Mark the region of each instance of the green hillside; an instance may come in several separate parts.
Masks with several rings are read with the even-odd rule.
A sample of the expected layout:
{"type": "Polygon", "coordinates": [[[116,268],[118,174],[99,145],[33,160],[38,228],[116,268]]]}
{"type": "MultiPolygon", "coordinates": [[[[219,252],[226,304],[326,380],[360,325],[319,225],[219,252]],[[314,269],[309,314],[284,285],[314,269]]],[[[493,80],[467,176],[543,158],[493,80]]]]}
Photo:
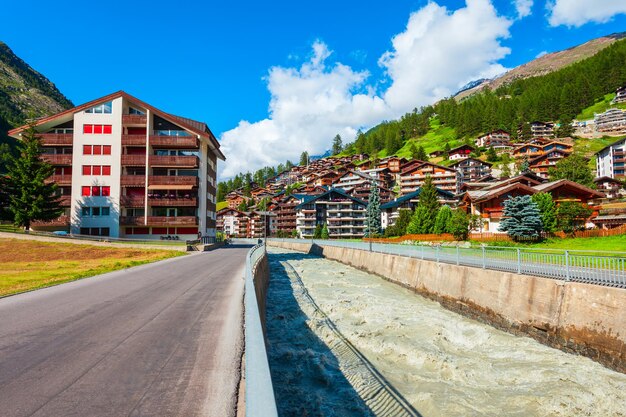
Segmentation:
{"type": "Polygon", "coordinates": [[[602,113],[609,109],[614,107],[622,109],[626,109],[626,103],[611,104],[611,102],[615,97],[615,93],[605,94],[601,99],[599,99],[592,105],[582,110],[576,117],[577,120],[588,120],[594,118],[594,114],[598,113],[602,113]]]}

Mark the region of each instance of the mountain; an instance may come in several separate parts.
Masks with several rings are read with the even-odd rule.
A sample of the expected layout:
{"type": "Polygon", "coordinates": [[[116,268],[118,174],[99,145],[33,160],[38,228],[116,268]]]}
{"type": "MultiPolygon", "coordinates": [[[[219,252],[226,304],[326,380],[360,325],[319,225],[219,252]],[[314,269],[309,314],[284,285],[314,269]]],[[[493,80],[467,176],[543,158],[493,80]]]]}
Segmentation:
{"type": "Polygon", "coordinates": [[[14,144],[14,140],[6,135],[7,131],[24,123],[30,117],[36,118],[51,115],[73,107],[73,103],[63,95],[50,80],[35,70],[19,57],[4,43],[0,41],[0,144],[5,143],[14,144]]]}
{"type": "Polygon", "coordinates": [[[515,80],[545,75],[593,56],[613,43],[626,37],[626,32],[621,32],[597,38],[580,45],[562,51],[545,54],[525,64],[519,66],[507,72],[500,76],[490,80],[478,80],[470,83],[453,96],[458,100],[464,99],[488,87],[493,90],[505,84],[509,84],[515,80]]]}

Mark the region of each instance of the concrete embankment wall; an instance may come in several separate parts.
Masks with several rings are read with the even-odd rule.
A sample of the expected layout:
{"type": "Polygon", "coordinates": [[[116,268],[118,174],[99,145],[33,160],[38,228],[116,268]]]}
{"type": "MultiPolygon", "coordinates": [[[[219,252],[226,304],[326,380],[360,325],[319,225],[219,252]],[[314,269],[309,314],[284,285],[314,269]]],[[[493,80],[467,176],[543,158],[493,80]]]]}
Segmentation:
{"type": "Polygon", "coordinates": [[[254,285],[258,306],[261,323],[263,327],[263,332],[265,335],[266,297],[269,284],[269,264],[266,256],[263,256],[259,261],[253,271],[253,277],[254,285]]]}
{"type": "Polygon", "coordinates": [[[622,372],[626,371],[626,290],[596,285],[562,281],[532,276],[440,263],[412,258],[341,247],[312,245],[307,243],[269,241],[269,245],[323,256],[377,275],[438,301],[447,308],[488,323],[512,333],[529,335],[541,342],[563,350],[584,355],[622,372]]]}

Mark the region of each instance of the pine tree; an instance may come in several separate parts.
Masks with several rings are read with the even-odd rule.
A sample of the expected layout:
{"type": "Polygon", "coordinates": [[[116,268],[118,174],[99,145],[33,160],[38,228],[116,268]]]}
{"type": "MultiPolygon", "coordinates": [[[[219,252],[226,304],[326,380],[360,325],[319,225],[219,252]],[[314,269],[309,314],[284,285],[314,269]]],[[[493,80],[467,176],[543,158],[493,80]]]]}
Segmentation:
{"type": "Polygon", "coordinates": [[[329,233],[327,225],[327,223],[324,223],[324,224],[321,231],[321,239],[329,239],[329,233]]]}
{"type": "Polygon", "coordinates": [[[342,152],[343,149],[342,140],[341,136],[338,134],[334,137],[332,145],[332,155],[336,155],[342,152]]]}
{"type": "Polygon", "coordinates": [[[466,240],[469,232],[470,224],[470,216],[462,209],[458,208],[452,212],[447,228],[447,232],[452,234],[456,240],[466,240]]]}
{"type": "Polygon", "coordinates": [[[486,153],[488,162],[497,162],[499,158],[494,148],[493,147],[489,147],[486,153]]]}
{"type": "Polygon", "coordinates": [[[9,195],[9,210],[13,216],[15,225],[24,227],[28,231],[33,221],[42,220],[40,221],[52,220],[59,217],[63,213],[58,196],[56,196],[57,185],[53,183],[46,183],[46,179],[54,173],[54,168],[40,158],[41,138],[37,134],[34,125],[30,125],[22,136],[22,140],[18,143],[19,157],[10,156],[8,162],[8,172],[6,178],[6,184],[9,195]]]}
{"type": "Polygon", "coordinates": [[[588,166],[586,158],[578,153],[574,153],[568,157],[559,160],[554,167],[549,169],[549,177],[551,181],[562,179],[567,179],[573,181],[591,188],[596,188],[594,181],[593,183],[594,176],[588,166]]]}
{"type": "Polygon", "coordinates": [[[557,209],[556,204],[553,200],[551,194],[547,193],[536,193],[531,198],[537,205],[541,214],[541,218],[544,232],[551,233],[557,231],[557,222],[556,213],[557,209]]]}
{"type": "Polygon", "coordinates": [[[432,225],[429,221],[430,214],[427,208],[423,206],[418,204],[418,205],[412,215],[411,220],[407,228],[407,234],[426,234],[430,232],[432,225]]]}
{"type": "Polygon", "coordinates": [[[413,213],[412,210],[406,209],[399,209],[399,215],[396,221],[395,226],[397,236],[402,236],[406,234],[407,227],[410,223],[411,219],[413,213]]]}
{"type": "Polygon", "coordinates": [[[309,161],[309,155],[307,151],[303,151],[300,158],[300,162],[299,164],[300,166],[304,166],[308,165],[309,161]]]}
{"type": "Polygon", "coordinates": [[[365,233],[365,237],[372,237],[378,235],[381,227],[380,222],[381,211],[380,210],[380,197],[378,188],[376,182],[372,181],[371,183],[368,203],[366,212],[367,218],[367,225],[365,233]]]}
{"type": "Polygon", "coordinates": [[[503,219],[500,224],[499,231],[506,231],[509,236],[517,241],[524,238],[538,238],[542,229],[541,215],[538,207],[532,200],[530,196],[526,195],[525,196],[511,197],[504,201],[503,206],[504,206],[503,219]]]}
{"type": "Polygon", "coordinates": [[[427,161],[428,159],[428,158],[424,149],[420,144],[417,149],[417,154],[415,159],[423,161],[427,161]]]}
{"type": "Polygon", "coordinates": [[[438,200],[438,195],[437,190],[433,184],[431,176],[427,175],[420,191],[419,198],[418,207],[424,207],[425,218],[421,220],[422,228],[420,233],[432,233],[437,215],[440,208],[440,204],[438,200]]]}
{"type": "Polygon", "coordinates": [[[320,239],[322,236],[322,226],[321,224],[317,224],[314,233],[314,239],[320,239]]]}
{"type": "Polygon", "coordinates": [[[413,160],[418,160],[419,155],[417,147],[416,147],[414,142],[411,142],[410,146],[409,147],[409,151],[413,160]]]}
{"type": "Polygon", "coordinates": [[[449,206],[445,205],[439,209],[436,217],[435,222],[433,229],[433,233],[440,234],[448,232],[449,223],[451,219],[452,215],[452,211],[449,206]]]}

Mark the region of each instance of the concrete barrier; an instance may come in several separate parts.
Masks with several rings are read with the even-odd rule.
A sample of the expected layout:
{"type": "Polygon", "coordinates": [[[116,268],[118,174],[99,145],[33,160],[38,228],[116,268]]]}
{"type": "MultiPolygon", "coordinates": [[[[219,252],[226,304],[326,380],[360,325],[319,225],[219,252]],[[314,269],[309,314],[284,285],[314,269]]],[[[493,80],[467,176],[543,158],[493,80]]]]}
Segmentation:
{"type": "Polygon", "coordinates": [[[385,254],[358,249],[293,242],[270,241],[268,245],[319,255],[377,275],[438,301],[447,308],[513,333],[528,335],[545,344],[570,352],[585,355],[609,367],[626,373],[626,308],[626,290],[590,284],[571,282],[429,261],[404,256],[385,254]]]}

